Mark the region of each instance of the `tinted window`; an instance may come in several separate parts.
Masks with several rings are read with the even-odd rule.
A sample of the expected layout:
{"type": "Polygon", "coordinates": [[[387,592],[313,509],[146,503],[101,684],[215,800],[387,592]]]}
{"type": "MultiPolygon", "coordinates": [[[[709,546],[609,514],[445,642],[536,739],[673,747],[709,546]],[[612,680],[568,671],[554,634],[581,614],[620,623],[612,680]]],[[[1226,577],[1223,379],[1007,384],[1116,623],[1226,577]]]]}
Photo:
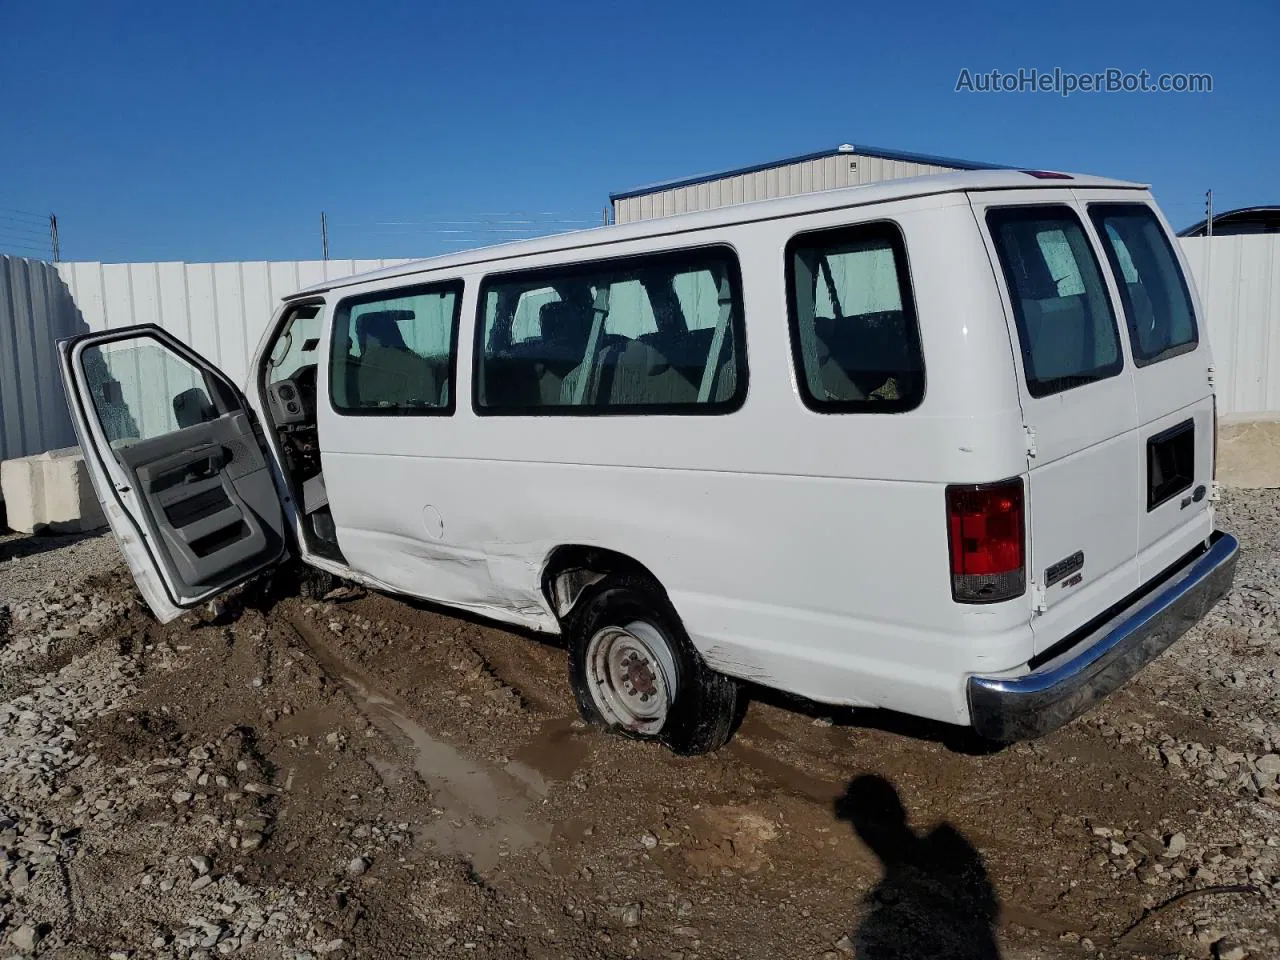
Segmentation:
{"type": "Polygon", "coordinates": [[[447,414],[453,411],[457,329],[463,287],[459,283],[381,292],[342,301],[335,312],[330,368],[331,394],[334,408],[342,413],[385,415],[418,415],[447,414]]]}
{"type": "Polygon", "coordinates": [[[793,351],[803,398],[809,407],[822,411],[893,412],[917,407],[924,394],[924,369],[903,241],[900,232],[890,224],[873,225],[800,235],[788,244],[789,304],[793,351]]]}
{"type": "Polygon", "coordinates": [[[736,260],[726,250],[712,249],[604,262],[488,278],[481,291],[474,404],[478,412],[518,414],[716,413],[737,408],[745,395],[746,373],[742,305],[736,260]]]}
{"type": "Polygon", "coordinates": [[[1189,291],[1169,239],[1152,210],[1143,204],[1101,204],[1090,206],[1090,214],[1103,244],[1120,292],[1130,334],[1131,348],[1136,363],[1141,366],[1194,349],[1199,340],[1189,291]]]}
{"type": "Polygon", "coordinates": [[[1113,310],[1094,253],[1076,215],[1067,207],[1047,206],[993,209],[986,215],[1014,311],[1028,389],[1032,396],[1042,397],[1114,375],[1121,371],[1123,362],[1113,310]]]}

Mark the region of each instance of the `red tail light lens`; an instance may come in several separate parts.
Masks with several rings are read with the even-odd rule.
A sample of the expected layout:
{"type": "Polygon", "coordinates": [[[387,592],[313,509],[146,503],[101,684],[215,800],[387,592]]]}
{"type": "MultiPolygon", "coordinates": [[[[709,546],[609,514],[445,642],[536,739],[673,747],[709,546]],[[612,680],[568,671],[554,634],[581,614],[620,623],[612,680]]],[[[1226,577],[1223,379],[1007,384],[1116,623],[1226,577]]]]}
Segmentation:
{"type": "Polygon", "coordinates": [[[946,494],[953,599],[965,603],[987,603],[1003,601],[1022,595],[1026,588],[1026,561],[1023,482],[1021,478],[992,484],[947,486],[946,494]]]}

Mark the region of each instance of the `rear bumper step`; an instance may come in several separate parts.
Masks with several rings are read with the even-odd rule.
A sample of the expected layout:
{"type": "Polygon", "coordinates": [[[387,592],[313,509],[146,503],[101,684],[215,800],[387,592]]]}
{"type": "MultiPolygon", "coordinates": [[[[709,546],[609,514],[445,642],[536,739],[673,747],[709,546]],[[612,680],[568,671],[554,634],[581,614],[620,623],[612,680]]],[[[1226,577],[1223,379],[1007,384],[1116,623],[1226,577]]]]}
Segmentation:
{"type": "Polygon", "coordinates": [[[1023,676],[1009,678],[969,677],[968,696],[972,726],[982,737],[1001,742],[1035,738],[1063,725],[1115,691],[1195,624],[1231,588],[1240,544],[1232,535],[1218,531],[1211,536],[1208,547],[1174,575],[1139,597],[1062,655],[1023,676]]]}

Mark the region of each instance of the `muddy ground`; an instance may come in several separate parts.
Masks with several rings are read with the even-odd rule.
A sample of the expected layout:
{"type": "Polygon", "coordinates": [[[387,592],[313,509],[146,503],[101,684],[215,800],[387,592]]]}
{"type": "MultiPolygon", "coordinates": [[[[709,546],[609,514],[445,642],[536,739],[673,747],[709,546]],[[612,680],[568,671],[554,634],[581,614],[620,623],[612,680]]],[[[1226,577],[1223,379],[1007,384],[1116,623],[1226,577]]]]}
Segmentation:
{"type": "MultiPolygon", "coordinates": [[[[1233,594],[1211,617],[1101,708],[1040,742],[992,751],[953,729],[870,712],[836,711],[758,690],[731,745],[711,757],[685,758],[582,727],[566,685],[564,652],[553,644],[388,597],[343,590],[304,599],[280,583],[247,591],[242,602],[160,627],[146,613],[118,561],[88,571],[66,567],[39,594],[14,596],[0,624],[0,953],[66,957],[380,957],[597,958],[956,957],[1280,957],[1280,551],[1275,542],[1280,495],[1230,493],[1221,513],[1247,546],[1233,594]]],[[[0,543],[0,591],[34,554],[31,541],[0,543]]]]}

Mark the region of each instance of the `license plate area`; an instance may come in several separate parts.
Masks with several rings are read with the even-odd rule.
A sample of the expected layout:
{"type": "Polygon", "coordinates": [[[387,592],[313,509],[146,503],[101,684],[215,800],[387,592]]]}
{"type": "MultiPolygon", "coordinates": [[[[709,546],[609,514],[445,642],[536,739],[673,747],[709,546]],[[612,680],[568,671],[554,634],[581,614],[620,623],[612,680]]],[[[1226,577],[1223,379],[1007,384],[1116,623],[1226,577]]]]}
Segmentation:
{"type": "Polygon", "coordinates": [[[1148,500],[1148,512],[1152,511],[1190,488],[1194,482],[1195,464],[1195,440],[1194,421],[1189,419],[1149,438],[1147,442],[1148,500]]]}

